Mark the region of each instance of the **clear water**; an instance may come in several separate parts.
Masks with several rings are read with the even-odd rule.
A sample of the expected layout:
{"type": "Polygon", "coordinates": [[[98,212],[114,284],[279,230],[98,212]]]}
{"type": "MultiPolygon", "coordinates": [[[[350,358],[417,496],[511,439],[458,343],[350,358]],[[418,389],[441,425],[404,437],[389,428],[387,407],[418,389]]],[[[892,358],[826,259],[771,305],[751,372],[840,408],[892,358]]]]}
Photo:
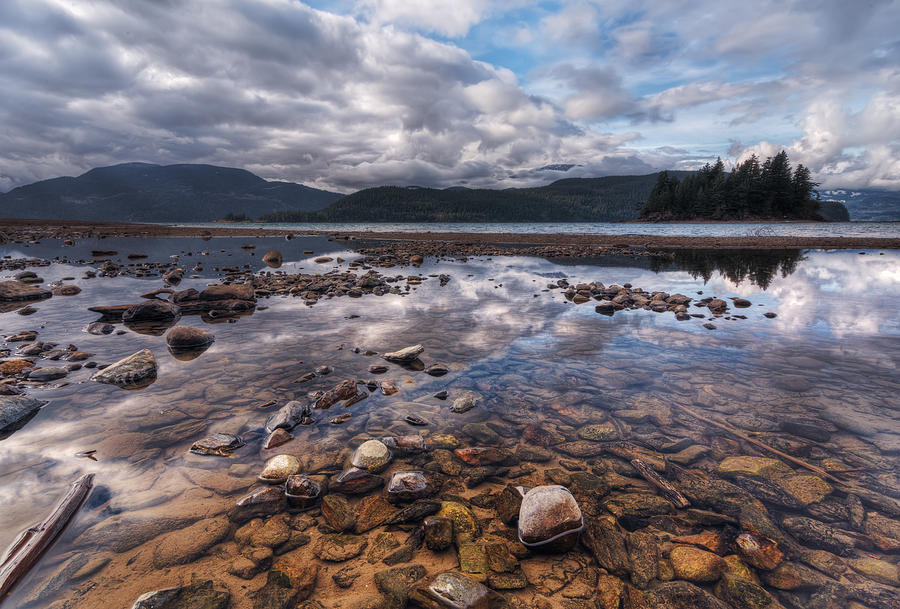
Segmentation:
{"type": "MultiPolygon", "coordinates": [[[[684,438],[711,450],[690,465],[711,471],[728,455],[759,454],[717,430],[672,410],[672,423],[636,419],[628,412],[648,401],[684,405],[818,465],[839,462],[854,470],[841,476],[884,494],[896,491],[900,465],[900,314],[900,251],[735,253],[681,252],[675,258],[611,257],[592,261],[505,257],[457,262],[428,260],[420,269],[387,269],[385,274],[448,273],[453,279],[443,288],[432,278],[403,296],[324,299],[310,308],[297,298],[275,297],[258,302],[269,307],[231,323],[205,325],[217,341],[197,359],[182,362],[168,354],[163,337],[135,333],[94,337],[81,329],[97,317],[88,306],[138,302],[139,294],[163,285],[158,278],[81,278],[91,248],[141,252],[162,263],[175,253],[189,269],[199,260],[205,268],[200,279],[186,278],[179,288],[201,288],[215,279],[214,266],[250,264],[255,271],[272,271],[258,262],[262,251],[277,246],[289,261],[280,269],[327,272],[335,263],[317,265],[311,258],[325,254],[355,257],[326,239],[254,239],[257,254],[239,248],[242,239],[105,239],[63,249],[57,241],[0,247],[0,256],[65,256],[68,261],[35,270],[48,282],[72,275],[82,294],[36,302],[36,315],[0,314],[2,334],[37,328],[40,340],[74,345],[106,364],[146,347],[154,352],[160,367],[157,381],[141,391],[129,391],[88,381],[92,371],[80,370],[46,388],[29,388],[29,394],[51,401],[25,427],[0,442],[0,547],[44,514],[78,475],[94,471],[97,490],[67,530],[2,607],[43,607],[65,599],[67,608],[129,607],[142,592],[208,577],[232,593],[232,607],[252,607],[251,593],[265,583],[265,570],[249,581],[226,572],[240,550],[231,533],[187,563],[158,569],[153,560],[172,539],[165,534],[200,519],[222,519],[225,511],[252,485],[265,459],[278,451],[299,456],[307,473],[335,471],[351,448],[366,438],[402,433],[455,434],[461,446],[494,445],[515,449],[529,423],[574,439],[582,426],[614,419],[630,429],[630,440],[656,446],[684,438]],[[259,407],[272,399],[281,404],[349,379],[371,379],[368,367],[380,359],[354,352],[353,347],[383,352],[417,343],[425,345],[424,364],[443,363],[451,372],[441,379],[394,366],[386,375],[402,390],[392,397],[376,393],[349,408],[317,412],[315,425],[294,429],[295,440],[271,452],[260,449],[260,430],[273,409],[259,407]],[[571,283],[595,281],[685,294],[748,298],[754,305],[737,311],[748,319],[717,320],[714,332],[702,327],[703,320],[677,322],[671,314],[638,310],[598,316],[592,304],[575,305],[546,285],[564,277],[571,283]],[[247,445],[228,458],[192,456],[189,445],[211,432],[239,433],[248,438],[247,445]],[[808,420],[831,432],[828,442],[813,442],[778,430],[786,419],[808,420]],[[453,396],[467,389],[481,394],[483,405],[462,415],[448,412],[453,396]],[[300,385],[295,380],[320,365],[333,366],[335,372],[300,385]],[[129,531],[149,531],[141,544],[116,552],[129,531]],[[835,427],[835,412],[858,422],[862,430],[835,427]],[[402,417],[414,413],[430,422],[424,429],[407,425],[402,417]],[[343,426],[329,423],[334,414],[352,414],[343,426]],[[430,397],[444,388],[452,394],[446,403],[430,397]],[[75,456],[93,449],[96,462],[75,456]]],[[[313,597],[330,606],[373,592],[372,572],[386,567],[367,563],[365,553],[345,563],[323,563],[313,597]],[[329,575],[349,563],[362,574],[350,590],[337,588],[329,575]]],[[[550,445],[552,460],[519,477],[489,481],[470,489],[451,477],[442,490],[471,497],[509,482],[531,486],[548,482],[547,471],[573,458],[550,445]]],[[[422,547],[413,559],[434,572],[456,566],[453,550],[437,555],[422,547]]],[[[527,603],[545,595],[552,606],[565,606],[563,594],[541,595],[531,587],[506,594],[527,603]]],[[[601,472],[619,459],[609,454],[580,460],[586,470],[601,472]]],[[[430,457],[396,458],[390,470],[428,467],[430,457]]],[[[322,532],[308,528],[312,541],[289,555],[316,562],[312,549],[322,532]]],[[[180,323],[201,326],[199,317],[184,317],[180,323]]],[[[384,526],[365,533],[370,545],[384,526]]],[[[493,510],[474,508],[479,517],[493,517],[493,510]]],[[[871,548],[860,548],[860,554],[884,556],[871,548]]]]}
{"type": "MultiPolygon", "coordinates": [[[[900,222],[837,222],[833,223],[811,222],[725,223],[709,222],[705,223],[276,223],[230,224],[226,225],[299,231],[309,231],[429,232],[492,233],[633,235],[742,237],[749,236],[824,237],[850,237],[895,238],[900,237],[900,222]]],[[[183,224],[183,226],[222,227],[220,223],[183,224]]]]}

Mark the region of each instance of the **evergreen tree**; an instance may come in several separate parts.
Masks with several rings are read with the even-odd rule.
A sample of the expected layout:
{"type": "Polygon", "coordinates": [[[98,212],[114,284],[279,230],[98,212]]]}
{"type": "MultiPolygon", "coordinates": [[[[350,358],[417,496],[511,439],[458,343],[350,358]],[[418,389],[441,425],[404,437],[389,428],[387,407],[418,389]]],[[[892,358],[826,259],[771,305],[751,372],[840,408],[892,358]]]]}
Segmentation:
{"type": "Polygon", "coordinates": [[[660,173],[655,187],[640,211],[640,218],[667,220],[703,219],[791,218],[798,219],[821,219],[817,213],[818,203],[811,199],[818,184],[812,180],[810,170],[801,164],[793,172],[786,152],[782,151],[760,164],[756,154],[739,164],[727,175],[721,158],[713,165],[708,164],[680,181],[670,178],[668,172],[660,173]]]}

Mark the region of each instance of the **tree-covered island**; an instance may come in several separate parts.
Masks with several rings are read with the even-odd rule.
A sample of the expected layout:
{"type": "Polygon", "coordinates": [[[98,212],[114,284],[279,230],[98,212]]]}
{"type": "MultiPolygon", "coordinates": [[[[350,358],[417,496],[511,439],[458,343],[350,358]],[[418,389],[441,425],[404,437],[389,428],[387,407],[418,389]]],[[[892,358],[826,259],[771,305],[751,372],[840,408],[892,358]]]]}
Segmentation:
{"type": "Polygon", "coordinates": [[[809,169],[800,163],[793,170],[786,152],[782,151],[760,163],[756,154],[738,165],[728,174],[721,159],[680,180],[665,171],[661,172],[649,197],[639,212],[640,219],[653,221],[692,220],[850,220],[844,206],[820,201],[815,189],[819,184],[813,181],[809,169]]]}

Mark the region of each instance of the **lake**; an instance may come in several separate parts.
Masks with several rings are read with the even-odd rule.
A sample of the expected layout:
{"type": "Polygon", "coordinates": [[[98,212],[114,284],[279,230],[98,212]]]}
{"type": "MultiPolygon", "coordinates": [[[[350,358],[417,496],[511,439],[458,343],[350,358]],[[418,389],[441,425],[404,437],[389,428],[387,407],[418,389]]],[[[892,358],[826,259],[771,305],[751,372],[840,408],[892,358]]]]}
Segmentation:
{"type": "MultiPolygon", "coordinates": [[[[292,240],[236,238],[83,240],[68,248],[57,240],[0,246],[6,281],[17,273],[9,259],[56,259],[49,266],[30,266],[46,286],[54,282],[78,285],[81,293],[35,301],[33,314],[0,313],[3,336],[35,329],[38,341],[74,346],[101,366],[148,348],[159,363],[155,382],[133,390],[90,381],[95,371],[83,367],[45,384],[11,376],[26,394],[49,402],[19,429],[0,441],[0,546],[6,547],[24,529],[45,515],[78,475],[95,473],[95,489],[68,528],[2,607],[128,608],[145,592],[211,580],[221,607],[282,607],[304,579],[309,598],[327,607],[368,607],[388,585],[375,574],[394,567],[418,574],[460,569],[504,596],[512,607],[599,607],[602,599],[645,595],[660,607],[694,607],[678,593],[717,595],[734,608],[767,594],[787,607],[837,606],[895,607],[900,536],[900,251],[681,251],[666,255],[553,260],[514,256],[427,260],[421,265],[378,269],[386,292],[349,297],[260,296],[252,313],[184,315],[177,323],[211,331],[216,342],[192,359],[174,357],[166,347],[166,323],[150,328],[113,322],[113,333],[94,336],[83,329],[100,317],[87,307],[138,303],[144,293],[164,286],[157,265],[178,264],[188,271],[176,290],[203,289],[228,274],[253,273],[263,283],[293,273],[366,272],[356,253],[324,237],[310,236],[292,240]],[[281,453],[298,458],[302,472],[324,488],[335,484],[355,449],[366,439],[424,437],[425,451],[394,450],[386,469],[372,473],[386,483],[394,472],[422,471],[431,491],[419,493],[420,516],[396,516],[411,503],[377,487],[358,494],[334,493],[327,510],[278,510],[255,519],[235,509],[238,500],[262,485],[256,480],[268,458],[281,453]],[[501,515],[511,492],[556,484],[570,490],[587,524],[579,544],[565,551],[528,550],[501,515]],[[288,402],[315,403],[346,378],[366,399],[308,411],[310,419],[290,430],[292,440],[264,450],[267,420],[288,402]],[[692,299],[681,322],[672,311],[625,307],[605,315],[600,284],[630,287],[632,299],[656,292],[653,303],[678,293],[692,299]],[[235,434],[245,443],[225,457],[193,454],[188,448],[211,433],[235,434]],[[122,265],[116,276],[85,278],[94,249],[115,250],[108,258],[122,265]],[[687,508],[667,500],[632,460],[646,464],[683,494],[687,508]],[[440,521],[423,530],[423,518],[453,516],[449,549],[430,549],[440,521]],[[417,362],[399,366],[378,355],[417,344],[425,347],[417,362]],[[275,269],[260,262],[266,250],[279,249],[285,262],[275,269]],[[728,306],[719,316],[698,301],[712,296],[728,306]],[[779,549],[764,556],[753,544],[773,538],[779,549]],[[447,369],[442,377],[422,371],[437,363],[447,369]],[[283,574],[295,588],[279,588],[274,572],[283,574]]],[[[552,225],[554,231],[614,233],[668,230],[685,235],[753,231],[752,225],[596,225],[552,225]]],[[[862,231],[844,236],[897,236],[896,225],[881,223],[763,225],[774,231],[862,231]]],[[[10,342],[4,360],[17,359],[23,342],[10,342]]],[[[495,225],[464,225],[464,231],[500,232],[495,225]]],[[[67,363],[31,356],[39,369],[67,363]]],[[[541,232],[551,224],[506,230],[541,232]]],[[[188,588],[194,601],[211,591],[188,588]]]]}
{"type": "Polygon", "coordinates": [[[212,223],[182,224],[178,226],[217,227],[227,226],[261,228],[298,231],[343,232],[427,232],[555,234],[644,235],[675,236],[734,236],[855,237],[888,238],[900,236],[900,222],[837,222],[831,223],[815,222],[717,223],[611,223],[301,223],[212,223]]]}

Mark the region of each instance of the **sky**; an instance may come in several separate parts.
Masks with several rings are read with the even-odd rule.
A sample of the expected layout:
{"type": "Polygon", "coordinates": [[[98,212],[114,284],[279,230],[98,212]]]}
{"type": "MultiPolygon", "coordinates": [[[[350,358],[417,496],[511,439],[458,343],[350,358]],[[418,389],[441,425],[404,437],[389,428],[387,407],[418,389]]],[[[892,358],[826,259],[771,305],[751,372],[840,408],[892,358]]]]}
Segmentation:
{"type": "Polygon", "coordinates": [[[0,192],[38,180],[123,162],[202,163],[245,168],[265,178],[287,180],[345,193],[381,184],[504,188],[544,184],[559,178],[648,173],[662,169],[693,169],[720,157],[729,165],[755,153],[764,158],[785,148],[793,162],[807,164],[825,188],[900,188],[900,0],[737,1],[567,0],[143,0],[1,0],[0,5],[0,192]],[[576,165],[565,172],[545,167],[560,164],[576,165]]]}

